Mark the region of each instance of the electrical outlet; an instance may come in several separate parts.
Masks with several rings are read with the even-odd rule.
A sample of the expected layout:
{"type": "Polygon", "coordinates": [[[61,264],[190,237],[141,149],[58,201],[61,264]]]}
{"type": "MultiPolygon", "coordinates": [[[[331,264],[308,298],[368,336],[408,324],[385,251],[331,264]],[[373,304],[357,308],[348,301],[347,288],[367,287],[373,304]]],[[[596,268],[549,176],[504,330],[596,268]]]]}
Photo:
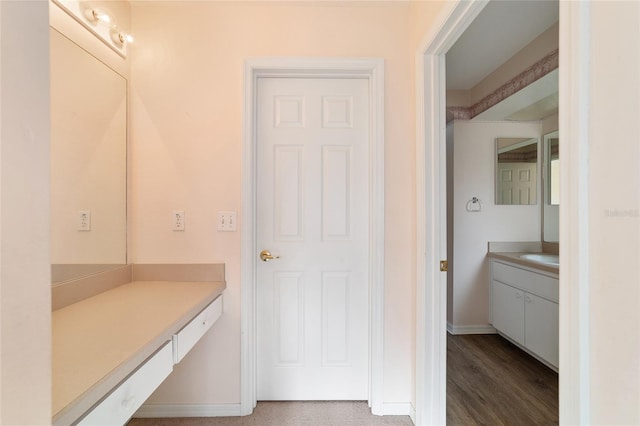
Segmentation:
{"type": "Polygon", "coordinates": [[[91,229],[91,212],[87,210],[83,211],[79,211],[78,214],[78,225],[77,230],[82,231],[90,231],[91,229]]]}
{"type": "Polygon", "coordinates": [[[172,229],[175,231],[184,231],[185,229],[185,215],[184,211],[173,211],[172,222],[173,224],[172,229]]]}
{"type": "Polygon", "coordinates": [[[237,230],[237,212],[233,211],[219,211],[218,213],[217,230],[224,232],[233,232],[237,230]]]}

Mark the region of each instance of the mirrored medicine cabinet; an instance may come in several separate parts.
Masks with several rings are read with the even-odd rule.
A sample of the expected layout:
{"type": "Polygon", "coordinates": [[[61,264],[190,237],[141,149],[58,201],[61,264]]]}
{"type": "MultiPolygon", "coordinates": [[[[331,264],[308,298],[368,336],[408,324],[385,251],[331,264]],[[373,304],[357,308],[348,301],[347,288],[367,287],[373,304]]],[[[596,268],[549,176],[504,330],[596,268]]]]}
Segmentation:
{"type": "Polygon", "coordinates": [[[511,138],[496,138],[496,205],[532,205],[537,204],[538,182],[538,138],[522,138],[515,137],[511,138]]]}

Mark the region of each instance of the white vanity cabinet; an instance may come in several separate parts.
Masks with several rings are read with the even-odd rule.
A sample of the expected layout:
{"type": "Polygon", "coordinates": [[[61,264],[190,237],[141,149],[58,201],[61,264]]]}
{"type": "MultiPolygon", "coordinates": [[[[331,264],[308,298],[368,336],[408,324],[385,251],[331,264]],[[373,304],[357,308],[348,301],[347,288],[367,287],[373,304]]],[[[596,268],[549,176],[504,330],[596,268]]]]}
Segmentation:
{"type": "Polygon", "coordinates": [[[524,292],[515,288],[497,281],[493,280],[492,287],[493,326],[498,330],[511,338],[512,340],[521,345],[525,345],[525,328],[524,301],[524,292]]]}
{"type": "Polygon", "coordinates": [[[525,345],[528,349],[541,358],[549,363],[557,369],[558,368],[559,346],[559,304],[531,294],[526,293],[524,298],[525,300],[524,308],[525,312],[525,345]]]}
{"type": "Polygon", "coordinates": [[[557,275],[505,263],[501,261],[493,260],[491,266],[491,317],[492,325],[502,334],[539,359],[557,370],[558,364],[558,282],[557,275]]]}

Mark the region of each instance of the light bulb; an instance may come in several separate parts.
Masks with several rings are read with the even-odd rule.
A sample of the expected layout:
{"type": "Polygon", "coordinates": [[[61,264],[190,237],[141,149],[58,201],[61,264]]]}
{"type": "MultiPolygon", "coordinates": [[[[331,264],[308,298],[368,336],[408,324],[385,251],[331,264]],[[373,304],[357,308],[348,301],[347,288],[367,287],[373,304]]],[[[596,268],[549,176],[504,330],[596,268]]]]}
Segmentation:
{"type": "Polygon", "coordinates": [[[127,44],[133,43],[133,36],[130,35],[124,32],[121,32],[116,29],[114,29],[111,33],[111,38],[115,44],[116,44],[121,47],[127,44]]]}
{"type": "Polygon", "coordinates": [[[120,33],[126,43],[130,43],[129,44],[134,42],[134,38],[132,35],[125,33],[120,33]]]}
{"type": "Polygon", "coordinates": [[[88,12],[88,18],[94,22],[102,23],[107,25],[111,23],[111,17],[107,14],[99,11],[95,9],[93,9],[88,12]]]}

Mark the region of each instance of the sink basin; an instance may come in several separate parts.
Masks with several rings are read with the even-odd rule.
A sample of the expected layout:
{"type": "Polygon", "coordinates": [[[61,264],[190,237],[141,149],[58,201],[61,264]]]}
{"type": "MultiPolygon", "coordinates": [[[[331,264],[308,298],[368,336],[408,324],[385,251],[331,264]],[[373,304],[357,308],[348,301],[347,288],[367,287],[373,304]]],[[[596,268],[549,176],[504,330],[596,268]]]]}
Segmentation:
{"type": "Polygon", "coordinates": [[[519,258],[532,261],[553,266],[559,266],[559,256],[554,254],[542,253],[531,253],[527,254],[521,254],[519,258]]]}

